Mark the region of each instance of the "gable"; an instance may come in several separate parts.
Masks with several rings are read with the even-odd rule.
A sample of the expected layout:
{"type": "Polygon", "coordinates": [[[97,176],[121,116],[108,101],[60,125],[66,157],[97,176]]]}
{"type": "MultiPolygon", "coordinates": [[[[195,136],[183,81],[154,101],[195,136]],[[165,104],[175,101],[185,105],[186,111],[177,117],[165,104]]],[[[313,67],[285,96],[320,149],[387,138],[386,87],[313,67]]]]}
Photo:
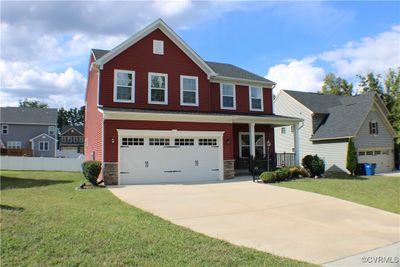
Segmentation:
{"type": "Polygon", "coordinates": [[[63,133],[62,132],[62,136],[80,136],[84,135],[77,130],[78,129],[72,128],[68,130],[63,133]]]}
{"type": "MultiPolygon", "coordinates": [[[[104,65],[105,64],[131,47],[142,40],[155,31],[160,31],[184,53],[200,68],[208,75],[208,79],[211,76],[215,76],[216,74],[204,61],[201,57],[196,54],[165,22],[160,19],[151,24],[116,47],[102,57],[96,61],[96,65],[102,70],[104,65]]],[[[153,47],[153,42],[151,45],[151,50],[153,47]]]]}

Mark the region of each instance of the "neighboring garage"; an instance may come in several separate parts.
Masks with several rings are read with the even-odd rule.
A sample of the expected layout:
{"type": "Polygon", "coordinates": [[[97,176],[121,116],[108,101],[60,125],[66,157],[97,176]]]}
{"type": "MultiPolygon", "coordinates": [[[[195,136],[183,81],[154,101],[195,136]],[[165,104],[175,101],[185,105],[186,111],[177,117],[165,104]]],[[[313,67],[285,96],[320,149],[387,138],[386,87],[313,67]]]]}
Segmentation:
{"type": "Polygon", "coordinates": [[[189,182],[197,182],[217,180],[223,180],[223,153],[222,140],[223,132],[159,131],[118,130],[119,136],[119,184],[139,184],[189,182]]]}
{"type": "Polygon", "coordinates": [[[393,170],[394,166],[394,154],[393,150],[389,148],[383,149],[369,148],[371,149],[364,149],[359,151],[358,154],[358,162],[361,163],[365,163],[376,164],[376,168],[374,172],[379,173],[389,172],[393,170]]]}

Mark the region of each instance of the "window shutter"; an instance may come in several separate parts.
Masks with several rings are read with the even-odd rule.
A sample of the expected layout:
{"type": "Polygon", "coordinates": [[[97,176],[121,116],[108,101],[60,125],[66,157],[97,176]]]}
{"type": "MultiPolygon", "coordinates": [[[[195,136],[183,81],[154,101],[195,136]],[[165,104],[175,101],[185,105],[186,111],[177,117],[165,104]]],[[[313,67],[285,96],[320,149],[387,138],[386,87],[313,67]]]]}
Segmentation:
{"type": "Polygon", "coordinates": [[[372,134],[372,122],[369,122],[369,133],[372,134]]]}
{"type": "Polygon", "coordinates": [[[376,121],[375,125],[376,131],[376,135],[378,135],[379,134],[378,129],[378,124],[376,121]]]}

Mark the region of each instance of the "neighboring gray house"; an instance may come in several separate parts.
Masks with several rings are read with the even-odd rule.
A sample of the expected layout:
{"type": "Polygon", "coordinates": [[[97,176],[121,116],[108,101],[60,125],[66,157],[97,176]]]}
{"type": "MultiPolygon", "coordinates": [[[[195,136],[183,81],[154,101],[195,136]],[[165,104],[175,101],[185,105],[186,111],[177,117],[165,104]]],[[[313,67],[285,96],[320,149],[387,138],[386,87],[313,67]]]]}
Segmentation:
{"type": "Polygon", "coordinates": [[[84,126],[82,125],[66,125],[61,128],[60,135],[60,142],[59,146],[61,151],[69,150],[70,151],[74,151],[77,153],[83,154],[84,152],[84,126]]]}
{"type": "Polygon", "coordinates": [[[11,149],[32,149],[34,157],[55,157],[57,144],[57,109],[43,108],[10,107],[9,107],[0,107],[0,121],[1,131],[0,140],[3,147],[11,149]]]}
{"type": "Polygon", "coordinates": [[[277,153],[287,153],[298,152],[300,161],[304,156],[310,154],[316,154],[325,160],[326,172],[347,172],[346,167],[347,148],[349,138],[353,138],[357,150],[358,162],[376,164],[376,172],[388,172],[394,170],[394,144],[395,132],[386,117],[388,111],[380,98],[372,92],[356,96],[345,96],[327,95],[285,90],[281,90],[274,102],[274,114],[301,118],[305,120],[296,127],[283,127],[275,128],[275,148],[277,153]],[[294,140],[297,140],[297,152],[294,140]]]}

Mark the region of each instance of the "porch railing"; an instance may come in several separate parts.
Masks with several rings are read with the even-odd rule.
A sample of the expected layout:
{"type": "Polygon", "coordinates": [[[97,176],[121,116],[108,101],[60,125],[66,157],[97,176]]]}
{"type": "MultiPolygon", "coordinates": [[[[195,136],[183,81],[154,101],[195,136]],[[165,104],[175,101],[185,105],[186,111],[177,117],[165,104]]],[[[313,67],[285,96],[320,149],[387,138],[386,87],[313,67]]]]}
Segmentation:
{"type": "Polygon", "coordinates": [[[261,157],[254,158],[250,157],[246,159],[237,160],[236,165],[242,167],[247,167],[250,173],[254,174],[255,172],[260,173],[264,171],[271,171],[278,167],[292,166],[296,165],[295,157],[295,153],[274,153],[269,158],[266,154],[261,157]],[[247,165],[246,163],[247,160],[247,165]]]}

